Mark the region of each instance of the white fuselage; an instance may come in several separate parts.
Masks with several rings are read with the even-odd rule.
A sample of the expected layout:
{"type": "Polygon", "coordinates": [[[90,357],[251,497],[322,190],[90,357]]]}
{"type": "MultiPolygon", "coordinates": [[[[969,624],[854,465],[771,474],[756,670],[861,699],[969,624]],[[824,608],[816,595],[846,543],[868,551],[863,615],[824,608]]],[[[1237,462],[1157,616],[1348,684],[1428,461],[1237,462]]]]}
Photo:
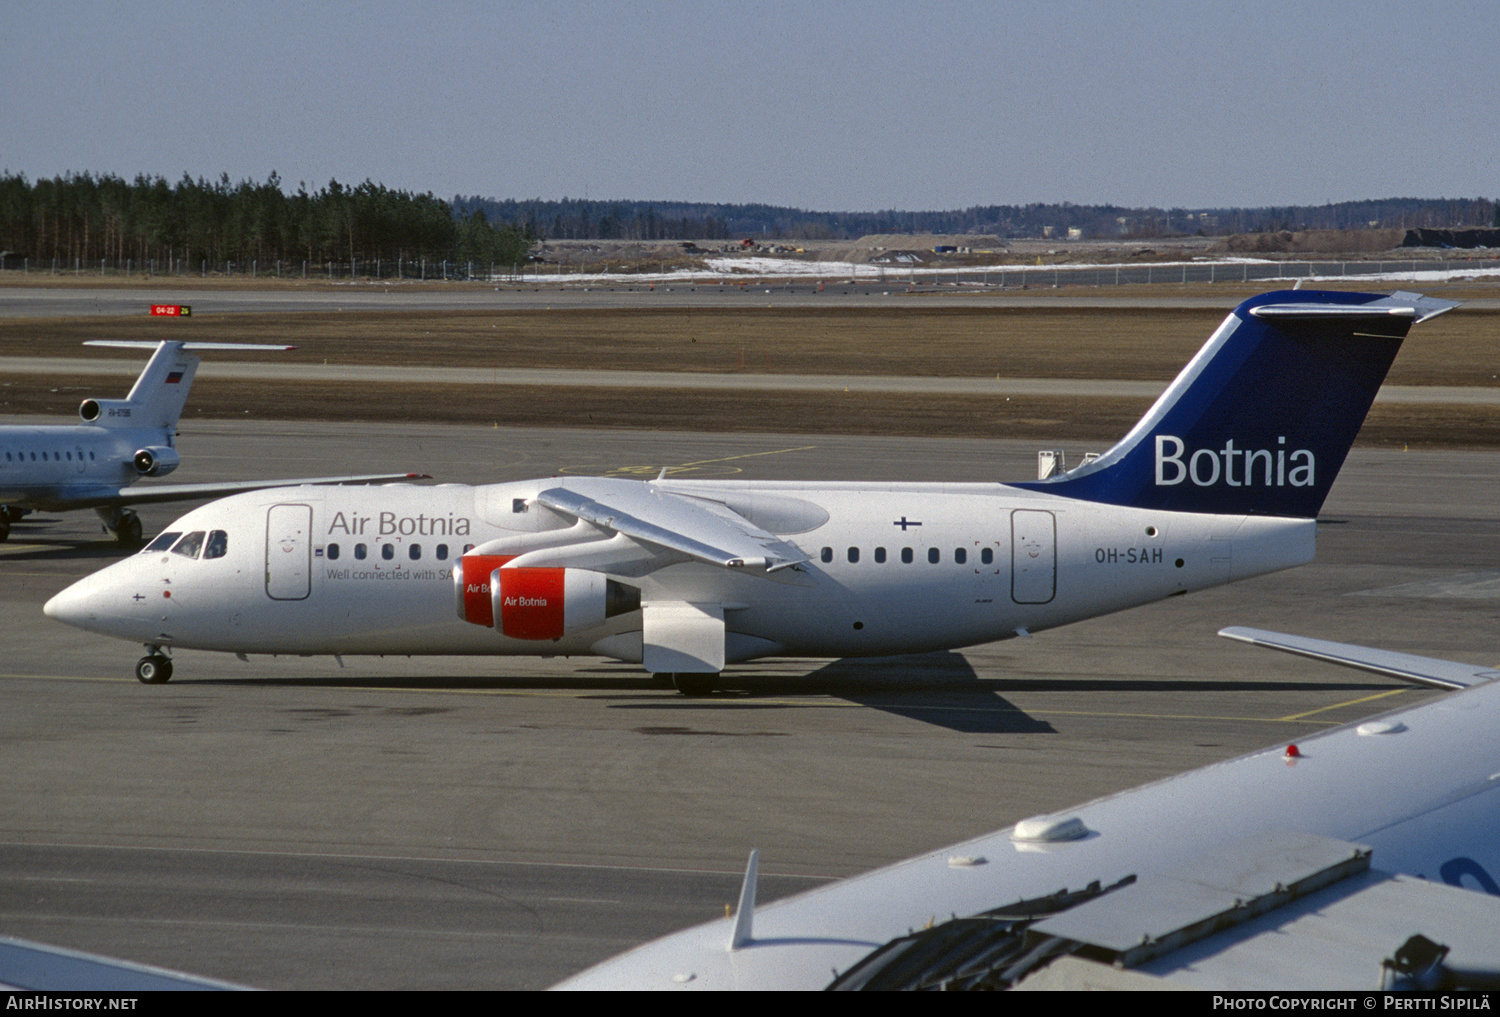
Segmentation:
{"type": "MultiPolygon", "coordinates": [[[[803,552],[808,562],[769,573],[642,555],[637,563],[614,562],[598,570],[639,590],[646,611],[657,601],[709,605],[723,613],[725,662],[777,655],[832,657],[922,652],[976,644],[1031,632],[1306,562],[1313,556],[1313,520],[1165,512],[1097,504],[994,484],[723,483],[661,481],[654,488],[690,498],[771,505],[756,522],[803,552]]],[[[220,554],[188,557],[170,550],[147,550],[78,582],[48,604],[48,614],[77,626],[148,644],[246,653],[595,655],[642,661],[642,611],[631,611],[553,640],[519,639],[462,619],[455,607],[454,564],[470,548],[507,537],[512,544],[545,546],[576,523],[532,501],[540,491],[568,483],[554,479],[484,486],[287,487],[235,496],[188,513],[169,528],[174,533],[222,533],[220,554]]],[[[591,492],[619,490],[642,482],[590,479],[591,492]]]]}
{"type": "Polygon", "coordinates": [[[150,447],[170,447],[175,443],[172,429],[106,427],[83,424],[79,425],[0,426],[0,504],[52,510],[89,497],[112,494],[142,478],[132,460],[138,450],[150,447]]]}

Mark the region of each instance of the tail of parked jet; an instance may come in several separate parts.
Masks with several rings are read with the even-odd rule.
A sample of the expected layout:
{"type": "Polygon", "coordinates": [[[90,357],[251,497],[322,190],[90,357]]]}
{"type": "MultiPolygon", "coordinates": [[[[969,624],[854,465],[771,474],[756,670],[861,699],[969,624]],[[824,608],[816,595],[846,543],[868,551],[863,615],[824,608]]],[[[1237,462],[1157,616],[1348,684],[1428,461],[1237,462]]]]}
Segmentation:
{"type": "Polygon", "coordinates": [[[1265,293],[1239,304],[1131,432],[1101,457],[1057,478],[1018,485],[1097,502],[1176,511],[1316,517],[1409,328],[1458,304],[1402,291],[1388,295],[1299,290],[1265,293]]]}
{"type": "Polygon", "coordinates": [[[155,349],[154,353],[124,400],[87,399],[80,405],[80,415],[84,422],[106,427],[174,429],[181,415],[200,360],[190,351],[209,349],[248,351],[280,351],[295,348],[283,345],[217,343],[172,341],[153,342],[118,340],[91,340],[84,345],[145,349],[155,349]]]}

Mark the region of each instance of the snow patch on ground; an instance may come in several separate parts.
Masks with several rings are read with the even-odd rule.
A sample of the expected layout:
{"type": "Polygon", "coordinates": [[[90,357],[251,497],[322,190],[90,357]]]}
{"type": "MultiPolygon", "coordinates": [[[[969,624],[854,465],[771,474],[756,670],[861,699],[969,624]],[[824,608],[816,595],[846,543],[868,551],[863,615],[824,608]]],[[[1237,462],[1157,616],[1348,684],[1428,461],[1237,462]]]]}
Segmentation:
{"type": "MultiPolygon", "coordinates": [[[[740,284],[822,280],[829,282],[932,282],[961,276],[963,283],[1001,285],[1023,278],[1040,283],[1045,274],[1055,273],[1057,281],[1066,283],[1069,273],[1120,269],[1122,282],[1139,282],[1138,275],[1145,265],[1074,263],[1050,265],[941,266],[885,265],[836,261],[809,261],[759,256],[709,258],[703,267],[662,272],[556,273],[543,269],[526,273],[524,279],[539,283],[598,285],[740,284]]],[[[1237,257],[1208,261],[1202,260],[1154,262],[1148,266],[1159,282],[1169,282],[1171,270],[1202,269],[1205,265],[1238,266],[1282,264],[1286,271],[1276,275],[1258,276],[1252,281],[1305,280],[1446,282],[1455,280],[1500,277],[1500,268],[1424,269],[1405,268],[1365,273],[1322,276],[1306,274],[1307,262],[1274,262],[1267,259],[1237,257]]],[[[1225,272],[1221,281],[1232,281],[1232,273],[1225,272]]],[[[507,275],[492,281],[510,281],[513,277],[507,275]]]]}

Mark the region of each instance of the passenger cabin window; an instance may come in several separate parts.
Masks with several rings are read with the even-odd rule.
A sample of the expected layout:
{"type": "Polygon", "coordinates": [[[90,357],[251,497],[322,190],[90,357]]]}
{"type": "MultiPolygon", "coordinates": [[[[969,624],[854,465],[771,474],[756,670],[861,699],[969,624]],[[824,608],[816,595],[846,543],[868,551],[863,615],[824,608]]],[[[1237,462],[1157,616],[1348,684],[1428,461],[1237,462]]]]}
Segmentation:
{"type": "Polygon", "coordinates": [[[994,556],[993,549],[986,547],[981,550],[981,560],[982,564],[989,565],[993,563],[994,556]]]}
{"type": "Polygon", "coordinates": [[[172,547],[172,553],[194,559],[198,557],[203,545],[206,534],[202,531],[193,531],[182,537],[180,541],[172,547]]]}
{"type": "Polygon", "coordinates": [[[831,547],[822,547],[820,554],[820,560],[825,564],[833,562],[833,551],[831,547]]]}
{"type": "Polygon", "coordinates": [[[928,559],[929,563],[936,564],[940,562],[940,551],[935,547],[928,550],[928,559]]]}
{"type": "Polygon", "coordinates": [[[914,561],[914,554],[913,549],[909,547],[906,547],[901,550],[901,559],[902,563],[909,564],[914,561]]]}
{"type": "Polygon", "coordinates": [[[874,551],[874,559],[876,563],[885,563],[887,559],[887,550],[883,547],[876,547],[874,551]]]}
{"type": "Polygon", "coordinates": [[[381,556],[383,560],[393,560],[395,556],[395,549],[392,544],[386,543],[381,546],[381,556]]]}
{"type": "Polygon", "coordinates": [[[965,564],[967,559],[966,549],[962,548],[957,548],[954,552],[954,561],[958,564],[965,564]]]}
{"type": "Polygon", "coordinates": [[[326,556],[328,560],[338,560],[340,553],[340,546],[336,543],[329,543],[326,548],[326,556]]]}
{"type": "Polygon", "coordinates": [[[364,560],[367,556],[367,546],[363,543],[357,543],[354,548],[354,557],[358,560],[364,560]]]}
{"type": "Polygon", "coordinates": [[[409,559],[415,561],[420,560],[422,551],[420,544],[409,545],[409,559]]]}
{"type": "Polygon", "coordinates": [[[203,555],[204,560],[224,557],[227,553],[227,532],[222,530],[215,530],[210,532],[206,543],[203,555]]]}
{"type": "Polygon", "coordinates": [[[449,547],[445,544],[438,544],[436,550],[437,559],[446,561],[449,556],[449,547]]]}
{"type": "Polygon", "coordinates": [[[848,561],[851,563],[858,563],[860,556],[860,550],[856,547],[849,547],[847,553],[848,561]]]}

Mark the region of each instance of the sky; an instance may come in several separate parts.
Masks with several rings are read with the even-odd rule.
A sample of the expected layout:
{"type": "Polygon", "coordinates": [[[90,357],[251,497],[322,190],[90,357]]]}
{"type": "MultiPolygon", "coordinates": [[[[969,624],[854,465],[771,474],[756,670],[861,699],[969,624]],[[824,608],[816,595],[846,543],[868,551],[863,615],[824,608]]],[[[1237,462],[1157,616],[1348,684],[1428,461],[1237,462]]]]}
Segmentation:
{"type": "Polygon", "coordinates": [[[580,198],[776,204],[821,211],[932,210],[1039,202],[1192,208],[1308,204],[1381,197],[1493,197],[1500,192],[1500,105],[1494,79],[1500,20],[1489,0],[1255,2],[1044,2],[560,0],[315,2],[6,0],[0,7],[0,170],[34,180],[74,172],[263,181],[274,171],[289,190],[371,180],[397,190],[500,198],[580,198]]]}

